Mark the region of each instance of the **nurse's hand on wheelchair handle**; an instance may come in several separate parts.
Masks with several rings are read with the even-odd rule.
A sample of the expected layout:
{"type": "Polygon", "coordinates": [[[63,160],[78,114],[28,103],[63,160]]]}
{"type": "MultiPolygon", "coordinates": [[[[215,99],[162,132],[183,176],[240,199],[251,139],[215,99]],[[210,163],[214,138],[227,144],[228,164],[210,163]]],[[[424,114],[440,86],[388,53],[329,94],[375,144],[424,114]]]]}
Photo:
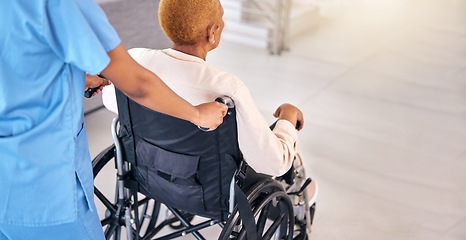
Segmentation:
{"type": "MultiPolygon", "coordinates": [[[[219,97],[215,99],[215,101],[226,105],[229,108],[234,108],[235,106],[233,100],[229,97],[219,97]]],[[[199,126],[198,127],[199,129],[203,131],[211,131],[215,129],[210,129],[205,127],[199,126]]],[[[224,113],[223,118],[225,115],[224,113]]],[[[228,113],[228,108],[227,111],[228,113]]]]}
{"type": "Polygon", "coordinates": [[[228,109],[227,105],[217,102],[209,102],[211,103],[206,103],[195,106],[199,113],[197,121],[191,122],[198,126],[200,130],[206,131],[210,131],[215,130],[223,121],[223,117],[227,114],[228,109]]]}
{"type": "Polygon", "coordinates": [[[104,86],[109,85],[110,83],[107,79],[99,74],[100,75],[92,75],[86,74],[85,91],[84,95],[87,99],[97,94],[102,90],[104,86]]]}
{"type": "Polygon", "coordinates": [[[284,119],[282,120],[287,120],[293,124],[298,131],[302,129],[304,124],[304,121],[302,112],[296,107],[290,104],[285,103],[279,106],[273,115],[273,116],[278,118],[279,120],[284,119]]]}

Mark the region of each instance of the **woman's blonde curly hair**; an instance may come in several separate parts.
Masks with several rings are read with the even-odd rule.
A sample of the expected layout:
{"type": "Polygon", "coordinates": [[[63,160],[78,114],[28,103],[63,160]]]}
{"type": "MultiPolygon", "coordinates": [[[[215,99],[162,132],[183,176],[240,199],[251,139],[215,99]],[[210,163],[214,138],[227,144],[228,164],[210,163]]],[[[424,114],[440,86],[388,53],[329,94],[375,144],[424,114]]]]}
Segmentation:
{"type": "Polygon", "coordinates": [[[219,17],[220,11],[219,0],[161,0],[160,2],[158,15],[161,27],[165,34],[170,38],[173,43],[184,45],[194,45],[198,43],[208,25],[212,23],[219,17]]]}

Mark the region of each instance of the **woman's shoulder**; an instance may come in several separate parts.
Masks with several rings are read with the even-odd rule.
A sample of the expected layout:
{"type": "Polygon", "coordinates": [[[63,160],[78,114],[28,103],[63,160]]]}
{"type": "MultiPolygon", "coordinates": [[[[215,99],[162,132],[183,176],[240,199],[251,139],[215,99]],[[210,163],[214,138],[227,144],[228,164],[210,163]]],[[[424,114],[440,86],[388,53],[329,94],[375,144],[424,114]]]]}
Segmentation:
{"type": "Polygon", "coordinates": [[[206,65],[206,70],[212,75],[216,76],[217,78],[224,79],[228,79],[229,81],[233,81],[238,83],[242,83],[241,79],[239,77],[232,73],[226,70],[221,69],[215,66],[208,63],[206,65]]]}
{"type": "Polygon", "coordinates": [[[245,86],[243,82],[239,77],[234,74],[216,67],[209,64],[206,70],[210,73],[208,74],[214,77],[212,78],[215,79],[216,83],[220,85],[220,86],[224,86],[227,85],[236,90],[245,87],[245,86]]]}

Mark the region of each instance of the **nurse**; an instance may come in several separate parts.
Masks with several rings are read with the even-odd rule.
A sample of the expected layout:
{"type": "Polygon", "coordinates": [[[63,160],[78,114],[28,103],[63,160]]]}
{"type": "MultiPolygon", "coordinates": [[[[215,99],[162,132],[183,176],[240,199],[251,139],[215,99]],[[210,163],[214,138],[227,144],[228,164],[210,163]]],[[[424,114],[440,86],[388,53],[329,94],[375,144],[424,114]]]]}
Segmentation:
{"type": "MultiPolygon", "coordinates": [[[[93,0],[17,0],[13,1],[0,1],[0,205],[0,240],[33,239],[61,240],[72,239],[104,239],[93,199],[93,177],[84,122],[82,105],[86,73],[93,75],[100,73],[110,80],[129,97],[146,107],[181,118],[203,127],[214,128],[220,124],[227,107],[218,103],[210,103],[193,106],[177,96],[154,74],[137,64],[127,53],[116,33],[109,23],[104,13],[93,0]]],[[[90,76],[89,81],[94,81],[90,76]]]]}

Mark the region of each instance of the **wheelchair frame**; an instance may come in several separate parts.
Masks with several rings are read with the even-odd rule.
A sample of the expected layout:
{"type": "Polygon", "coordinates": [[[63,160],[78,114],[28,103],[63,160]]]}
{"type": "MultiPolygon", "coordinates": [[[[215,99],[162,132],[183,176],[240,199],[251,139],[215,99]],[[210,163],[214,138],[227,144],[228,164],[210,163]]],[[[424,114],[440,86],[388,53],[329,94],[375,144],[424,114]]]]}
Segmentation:
{"type": "MultiPolygon", "coordinates": [[[[161,203],[146,196],[138,201],[138,193],[127,187],[130,183],[128,176],[131,171],[131,164],[123,159],[121,143],[117,133],[118,125],[118,116],[112,122],[111,131],[114,144],[103,151],[93,160],[94,178],[113,157],[117,171],[115,202],[113,203],[95,186],[95,195],[103,204],[106,208],[106,213],[101,222],[105,230],[106,239],[120,239],[122,226],[126,229],[126,240],[141,239],[151,239],[167,225],[175,229],[176,231],[154,239],[160,240],[176,238],[190,233],[197,239],[201,240],[205,239],[198,231],[217,224],[223,229],[218,239],[248,239],[247,229],[241,224],[245,222],[239,212],[238,206],[235,206],[235,187],[238,183],[238,177],[245,173],[239,169],[230,181],[230,194],[229,217],[226,223],[216,219],[211,219],[192,225],[191,221],[194,215],[166,206],[174,216],[163,220],[156,226],[161,203]],[[172,225],[176,222],[180,222],[179,226],[172,225]],[[146,219],[150,220],[146,224],[146,219]]],[[[287,188],[288,194],[284,188],[283,179],[270,179],[263,179],[250,188],[246,194],[257,224],[256,229],[260,235],[259,239],[276,239],[301,240],[308,239],[312,219],[308,210],[314,209],[307,205],[307,197],[304,189],[310,181],[296,183],[294,178],[287,188]],[[294,212],[297,208],[304,206],[305,211],[297,211],[300,216],[295,217],[294,212]],[[305,201],[296,202],[293,196],[304,197],[305,201]],[[294,235],[295,219],[300,234],[294,235]],[[282,210],[277,214],[276,209],[282,210]],[[273,221],[267,220],[274,217],[273,221]],[[281,184],[276,180],[282,180],[281,184]]],[[[298,174],[298,178],[304,179],[304,168],[293,172],[298,174]]]]}

